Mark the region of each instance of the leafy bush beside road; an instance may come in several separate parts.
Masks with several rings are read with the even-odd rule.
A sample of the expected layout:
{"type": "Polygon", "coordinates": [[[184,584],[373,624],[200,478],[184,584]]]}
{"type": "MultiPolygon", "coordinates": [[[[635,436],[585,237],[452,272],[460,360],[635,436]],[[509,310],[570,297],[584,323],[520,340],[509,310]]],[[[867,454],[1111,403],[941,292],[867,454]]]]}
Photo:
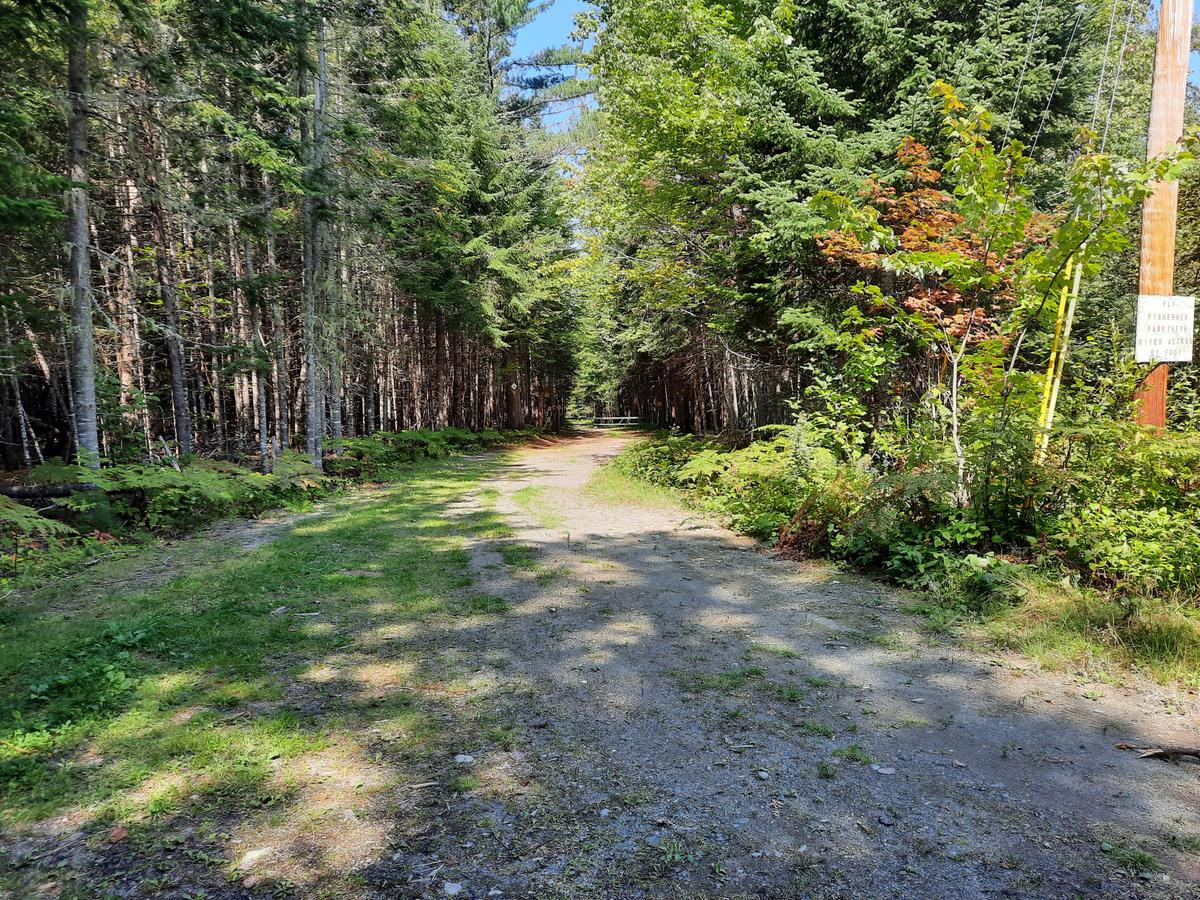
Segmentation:
{"type": "Polygon", "coordinates": [[[1200,680],[1200,501],[1190,485],[1200,470],[1200,437],[1193,435],[1106,434],[1103,454],[1079,446],[1072,462],[1043,466],[1024,488],[1022,530],[996,534],[981,511],[981,498],[961,507],[955,500],[956,473],[951,459],[888,460],[880,455],[845,459],[812,442],[820,436],[797,426],[742,446],[688,436],[658,435],[627,448],[612,464],[625,477],[678,489],[698,505],[721,514],[735,528],[797,554],[852,562],[903,586],[928,592],[928,600],[918,604],[934,624],[948,625],[972,619],[991,622],[1007,643],[1020,643],[1016,620],[1038,623],[1026,632],[1058,652],[1063,644],[1046,638],[1054,625],[1084,631],[1129,662],[1146,665],[1173,679],[1200,680]]]}

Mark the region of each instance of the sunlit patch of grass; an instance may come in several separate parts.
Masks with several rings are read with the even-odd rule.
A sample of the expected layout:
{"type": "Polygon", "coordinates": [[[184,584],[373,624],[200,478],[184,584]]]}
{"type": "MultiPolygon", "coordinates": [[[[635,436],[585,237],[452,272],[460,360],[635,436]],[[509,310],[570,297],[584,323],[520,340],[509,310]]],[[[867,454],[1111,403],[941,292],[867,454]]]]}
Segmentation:
{"type": "Polygon", "coordinates": [[[1117,865],[1134,873],[1153,872],[1160,870],[1162,866],[1159,860],[1152,854],[1138,847],[1122,842],[1111,843],[1105,841],[1101,846],[1102,851],[1110,857],[1117,865]]]}
{"type": "Polygon", "coordinates": [[[986,609],[969,628],[995,642],[1033,657],[1049,669],[1137,669],[1165,683],[1176,682],[1192,686],[1200,685],[1200,609],[1182,602],[1172,603],[1156,598],[1126,597],[1072,587],[1032,576],[1022,581],[1020,601],[986,609]]]}
{"type": "Polygon", "coordinates": [[[1171,835],[1168,841],[1172,847],[1182,852],[1193,854],[1200,854],[1200,833],[1194,834],[1179,833],[1171,835]]]}
{"type": "Polygon", "coordinates": [[[545,587],[560,578],[570,574],[571,570],[568,566],[544,567],[539,566],[536,571],[535,576],[539,585],[545,587]]]}
{"type": "Polygon", "coordinates": [[[639,506],[649,508],[685,509],[686,507],[680,494],[671,490],[645,482],[628,478],[616,471],[610,466],[604,466],[597,469],[583,489],[584,495],[607,504],[625,506],[639,506]]]}
{"type": "MultiPolygon", "coordinates": [[[[492,513],[462,521],[444,516],[445,505],[475,488],[490,464],[486,460],[459,466],[433,461],[416,464],[388,488],[333,502],[317,517],[283,529],[275,540],[248,551],[222,552],[208,536],[154,552],[168,555],[176,577],[139,587],[106,580],[107,566],[99,563],[87,576],[98,592],[81,604],[49,585],[38,603],[10,605],[0,637],[0,817],[11,828],[70,813],[83,820],[153,820],[192,804],[239,806],[269,788],[278,766],[346,740],[347,733],[366,730],[386,736],[392,749],[429,745],[446,726],[440,718],[422,713],[423,699],[408,690],[415,676],[410,664],[398,665],[393,684],[377,685],[378,678],[346,661],[345,646],[460,611],[471,578],[463,542],[496,525],[492,513]],[[61,600],[63,612],[46,614],[46,608],[61,600]],[[323,681],[304,675],[324,671],[323,681]]],[[[467,600],[473,611],[500,611],[496,598],[467,600]]]]}
{"type": "Polygon", "coordinates": [[[201,683],[202,677],[201,673],[192,671],[174,671],[147,679],[142,688],[144,697],[162,704],[176,705],[191,696],[201,683]]]}
{"type": "Polygon", "coordinates": [[[755,642],[751,644],[751,651],[763,653],[785,659],[796,659],[801,657],[801,654],[789,648],[778,645],[755,642]]]}
{"type": "Polygon", "coordinates": [[[845,633],[846,638],[890,650],[900,650],[906,647],[904,639],[898,634],[887,632],[850,631],[845,633]]]}
{"type": "Polygon", "coordinates": [[[515,726],[509,723],[489,725],[484,732],[485,737],[492,742],[501,750],[506,752],[512,750],[516,743],[517,733],[515,726]]]}
{"type": "Polygon", "coordinates": [[[548,498],[544,487],[537,485],[530,485],[521,488],[513,494],[513,501],[541,527],[550,530],[560,529],[566,521],[555,505],[548,498]]]}
{"type": "Polygon", "coordinates": [[[617,562],[610,560],[605,560],[588,557],[582,557],[578,559],[580,563],[602,569],[610,569],[614,570],[622,568],[617,562]]]}
{"type": "Polygon", "coordinates": [[[268,682],[263,679],[248,680],[239,679],[213,685],[199,693],[199,702],[221,708],[235,708],[251,702],[278,698],[281,692],[281,686],[276,682],[268,682]]]}
{"type": "Polygon", "coordinates": [[[890,723],[889,727],[893,729],[910,728],[923,728],[928,727],[932,724],[929,720],[919,717],[906,717],[890,723]]]}

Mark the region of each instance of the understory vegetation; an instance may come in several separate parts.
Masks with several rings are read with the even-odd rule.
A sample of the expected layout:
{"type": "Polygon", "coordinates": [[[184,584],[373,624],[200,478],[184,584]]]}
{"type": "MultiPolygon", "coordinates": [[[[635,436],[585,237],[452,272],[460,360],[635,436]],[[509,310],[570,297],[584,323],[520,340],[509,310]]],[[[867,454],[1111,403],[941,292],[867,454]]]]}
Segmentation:
{"type": "Polygon", "coordinates": [[[0,539],[7,549],[0,563],[0,586],[23,587],[72,568],[89,559],[128,552],[157,537],[178,535],[222,518],[252,516],[275,507],[302,507],[350,485],[391,481],[404,477],[416,461],[495,449],[526,438],[532,432],[454,429],[378,433],[337,443],[322,472],[299,453],[288,451],[275,460],[271,473],[263,473],[236,462],[198,458],[131,463],[94,470],[85,466],[45,463],[28,474],[40,487],[62,485],[72,492],[55,501],[40,501],[41,509],[0,496],[0,539]]]}
{"type": "MultiPolygon", "coordinates": [[[[395,687],[381,701],[348,699],[336,720],[324,721],[285,688],[322,689],[324,667],[351,643],[406,626],[498,612],[493,601],[471,595],[463,537],[491,534],[500,521],[486,510],[454,520],[444,517],[444,506],[478,484],[489,462],[427,459],[388,472],[392,483],[372,495],[335,498],[330,508],[261,547],[239,550],[224,535],[187,542],[168,574],[136,557],[81,572],[5,605],[0,645],[0,814],[10,826],[81,809],[89,822],[122,822],[133,830],[215,804],[242,810],[261,830],[278,824],[279,813],[304,802],[287,768],[305,759],[327,760],[338,747],[359,780],[370,775],[376,764],[354,758],[340,728],[377,728],[389,735],[387,753],[400,771],[408,754],[424,755],[449,727],[423,701],[411,657],[384,654],[358,661],[377,677],[395,668],[395,687]],[[253,717],[229,716],[249,703],[257,711],[253,717]]],[[[196,835],[195,849],[220,839],[196,835]]]]}
{"type": "Polygon", "coordinates": [[[1200,435],[1194,366],[1171,366],[1165,429],[1144,427],[1141,389],[1155,366],[1133,354],[1142,204],[1165,182],[1180,182],[1176,291],[1196,289],[1196,132],[1184,126],[1177,142],[1147,159],[1146,131],[1156,35],[1145,3],[1008,2],[970,9],[959,3],[833,4],[674,2],[605,5],[592,22],[599,79],[596,147],[579,177],[586,251],[578,264],[589,328],[579,350],[578,394],[596,410],[637,416],[673,434],[626,453],[617,467],[646,481],[684,490],[746,531],[800,554],[845,559],[935,597],[926,607],[938,626],[982,616],[1007,640],[1035,643],[1084,662],[1093,647],[1191,684],[1200,679],[1200,435]]]}
{"type": "Polygon", "coordinates": [[[743,446],[720,440],[662,434],[627,447],[612,464],[617,473],[634,480],[680,491],[698,505],[725,517],[732,526],[798,556],[844,560],[919,592],[913,605],[936,631],[963,624],[982,624],[990,637],[1052,663],[1102,667],[1105,659],[1144,669],[1159,678],[1195,684],[1200,670],[1200,502],[1192,486],[1200,465],[1200,441],[1182,435],[1153,442],[1133,440],[1115,446],[1107,439],[1104,453],[1080,451],[1080,463],[1060,471],[1046,492],[1025,494],[1024,527],[997,537],[977,506],[960,507],[953,502],[954,465],[929,459],[894,466],[868,456],[840,461],[810,430],[797,426],[777,429],[743,446]]]}

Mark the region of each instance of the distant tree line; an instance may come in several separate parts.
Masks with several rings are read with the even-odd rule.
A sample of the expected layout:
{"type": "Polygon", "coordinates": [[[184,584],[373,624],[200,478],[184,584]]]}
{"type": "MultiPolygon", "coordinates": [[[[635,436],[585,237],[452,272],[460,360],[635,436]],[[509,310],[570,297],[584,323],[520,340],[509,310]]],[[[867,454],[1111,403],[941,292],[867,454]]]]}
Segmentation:
{"type": "Polygon", "coordinates": [[[283,448],[303,447],[318,464],[328,441],[383,429],[560,425],[571,385],[570,305],[560,269],[573,248],[554,146],[544,139],[538,116],[548,104],[577,92],[566,50],[519,62],[510,59],[514,31],[537,13],[527,0],[455,3],[452,8],[411,0],[335,3],[312,0],[34,0],[0,3],[0,53],[7,65],[0,94],[0,463],[12,468],[75,454],[91,462],[194,453],[258,457],[265,469],[283,448]]]}

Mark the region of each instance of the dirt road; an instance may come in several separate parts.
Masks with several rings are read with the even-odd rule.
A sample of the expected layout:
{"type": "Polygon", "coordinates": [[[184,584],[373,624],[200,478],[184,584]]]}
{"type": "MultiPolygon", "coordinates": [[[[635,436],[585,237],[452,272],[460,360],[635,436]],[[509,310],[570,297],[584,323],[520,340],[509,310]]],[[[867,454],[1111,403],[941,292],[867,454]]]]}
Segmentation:
{"type": "Polygon", "coordinates": [[[1114,744],[1196,741],[1195,702],[1145,685],[1089,691],[1064,676],[1039,674],[1022,658],[974,655],[921,635],[918,621],[897,611],[901,598],[873,583],[832,570],[773,558],[756,545],[677,508],[609,503],[583,491],[594,472],[627,439],[593,434],[524,451],[489,488],[515,535],[470,547],[480,589],[507,599],[512,611],[475,635],[498,677],[520,694],[521,731],[533,739],[509,759],[476,762],[477,768],[512,766],[541,784],[544,843],[533,857],[504,861],[478,843],[479,856],[455,877],[470,886],[538,896],[957,897],[1196,896],[1200,872],[1194,836],[1200,831],[1200,765],[1140,761],[1114,744]],[[503,565],[515,542],[528,550],[529,566],[503,565]],[[1132,852],[1147,849],[1164,868],[1132,852]]]}
{"type": "Polygon", "coordinates": [[[221,529],[85,572],[48,600],[31,597],[32,628],[72,627],[84,652],[105,652],[114,633],[146,654],[126,686],[79,737],[46,760],[21,747],[5,797],[29,797],[20,822],[0,823],[0,897],[345,898],[604,898],[751,898],[1200,897],[1200,764],[1140,760],[1114,744],[1197,743],[1197,698],[1145,684],[1094,685],[1035,670],[1023,657],[968,650],[926,635],[898,592],[832,568],[779,559],[663,497],[643,498],[596,472],[629,438],[586,432],[495,457],[422,464],[396,483],[342,496],[304,516],[221,529]]]}

